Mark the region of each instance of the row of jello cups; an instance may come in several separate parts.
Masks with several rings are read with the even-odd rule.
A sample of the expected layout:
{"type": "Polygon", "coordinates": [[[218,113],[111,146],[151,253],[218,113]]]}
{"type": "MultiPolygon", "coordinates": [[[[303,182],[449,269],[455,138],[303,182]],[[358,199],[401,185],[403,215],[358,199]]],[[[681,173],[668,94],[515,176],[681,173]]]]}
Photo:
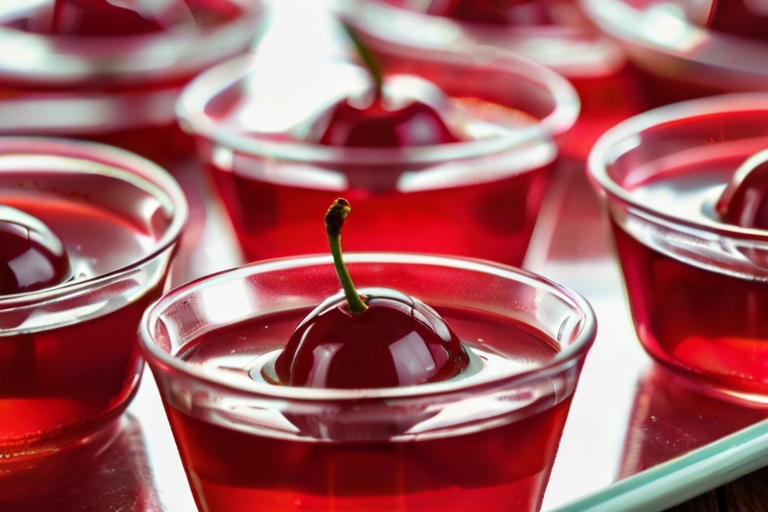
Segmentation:
{"type": "MultiPolygon", "coordinates": [[[[595,333],[595,320],[584,299],[537,276],[500,265],[442,257],[386,253],[348,256],[348,265],[358,287],[390,286],[438,307],[471,355],[469,370],[450,381],[376,389],[316,389],[259,382],[260,374],[250,370],[285,343],[303,314],[339,289],[330,259],[321,257],[265,262],[176,288],[149,312],[141,336],[166,405],[199,507],[206,510],[292,507],[365,509],[394,507],[443,509],[458,503],[483,510],[513,503],[531,510],[539,506],[581,364],[595,333]]],[[[485,112],[490,120],[473,118],[446,98],[447,106],[459,111],[458,123],[486,138],[443,148],[344,149],[239,133],[238,116],[256,101],[257,115],[240,118],[252,122],[290,119],[287,106],[296,101],[300,118],[348,90],[364,88],[368,74],[346,62],[296,63],[305,75],[281,83],[279,67],[250,69],[251,56],[222,65],[189,87],[183,105],[203,94],[193,113],[204,120],[182,119],[200,138],[202,160],[211,166],[234,223],[249,259],[327,251],[320,218],[332,199],[343,194],[355,203],[357,221],[344,233],[352,248],[441,252],[521,263],[557,152],[552,136],[566,131],[576,118],[579,103],[570,85],[554,73],[511,56],[486,65],[432,61],[444,90],[505,105],[485,112]],[[291,91],[280,102],[281,87],[308,84],[307,74],[319,97],[291,91]],[[461,72],[472,68],[480,80],[473,88],[462,88],[461,72]],[[340,82],[317,85],[317,76],[333,76],[340,82]],[[275,217],[276,205],[288,211],[288,218],[275,217]],[[476,236],[465,224],[468,219],[480,228],[476,236]],[[238,210],[249,215],[239,224],[238,210]]],[[[135,338],[140,315],[160,295],[187,211],[183,196],[171,178],[152,163],[110,148],[62,140],[9,138],[4,141],[4,195],[8,205],[36,216],[62,239],[73,270],[61,272],[66,281],[50,288],[10,294],[2,298],[6,417],[2,446],[6,467],[21,467],[73,444],[101,442],[136,392],[143,364],[135,338]]],[[[409,334],[390,350],[423,361],[427,373],[443,356],[441,347],[425,348],[409,334]]],[[[19,278],[28,275],[14,263],[8,267],[19,278]]],[[[484,112],[468,99],[471,112],[484,112]]]]}
{"type": "MultiPolygon", "coordinates": [[[[212,339],[244,321],[263,328],[266,318],[252,318],[257,312],[305,311],[339,288],[329,259],[258,264],[185,286],[164,297],[145,318],[144,339],[201,507],[215,509],[216,503],[297,502],[325,509],[330,502],[352,508],[385,507],[392,499],[420,509],[464,502],[486,510],[517,500],[537,507],[578,371],[596,326],[587,305],[577,296],[542,279],[501,266],[427,256],[350,256],[349,266],[359,286],[393,286],[438,307],[465,341],[483,339],[486,352],[473,345],[486,361],[520,348],[520,339],[508,340],[510,328],[523,320],[556,345],[530,357],[536,370],[507,369],[449,383],[369,391],[311,390],[253,382],[247,368],[259,355],[245,352],[245,359],[227,358],[233,346],[206,356],[201,338],[212,339]],[[254,471],[254,460],[266,461],[269,454],[268,473],[254,471]],[[381,468],[373,482],[366,468],[381,468]],[[216,394],[207,387],[217,373],[216,394]],[[508,454],[526,453],[510,462],[508,454]]],[[[175,186],[151,164],[113,150],[55,141],[8,140],[9,166],[17,170],[21,153],[36,154],[10,176],[18,201],[38,192],[52,195],[41,210],[60,203],[60,212],[83,209],[83,203],[95,200],[117,224],[131,224],[119,237],[140,248],[134,252],[122,245],[120,252],[150,265],[146,271],[109,258],[108,270],[90,268],[91,250],[77,249],[73,262],[76,276],[104,273],[105,279],[74,281],[50,291],[10,298],[9,359],[14,370],[28,377],[12,380],[10,395],[21,406],[36,404],[35,395],[56,398],[42,409],[58,423],[47,435],[26,437],[16,455],[48,449],[78,438],[120,414],[138,382],[139,359],[129,322],[102,315],[142,309],[154,298],[140,282],[158,291],[186,210],[175,186]],[[108,371],[112,384],[89,379],[84,390],[82,376],[108,359],[94,350],[114,334],[116,323],[129,335],[118,358],[127,372],[108,371]],[[109,336],[75,336],[90,345],[82,349],[45,349],[53,342],[49,326],[71,331],[93,325],[93,316],[108,324],[109,336]],[[118,389],[97,414],[77,412],[71,424],[60,430],[68,407],[105,403],[101,391],[118,389]],[[84,161],[97,161],[84,165],[97,184],[74,190],[84,179],[61,178],[60,171],[82,166],[84,161]],[[72,352],[94,354],[90,363],[61,365],[72,352]],[[67,397],[65,382],[77,383],[84,395],[67,397]],[[128,183],[105,177],[122,175],[130,167],[128,183]],[[40,167],[47,167],[53,181],[39,177],[40,167]],[[36,331],[42,340],[30,351],[36,331]],[[45,299],[44,309],[36,309],[37,299],[45,299]],[[74,315],[67,301],[81,307],[74,315]],[[100,418],[90,425],[84,418],[100,418]]],[[[351,189],[360,227],[371,219],[360,206],[369,195],[384,197],[423,193],[414,210],[433,193],[453,191],[462,149],[477,144],[461,142],[453,152],[407,151],[407,180],[397,151],[381,151],[377,155],[238,135],[241,126],[227,132],[240,109],[247,109],[238,93],[266,86],[251,69],[241,77],[243,62],[233,62],[204,76],[189,88],[189,97],[220,98],[197,112],[222,123],[205,132],[191,115],[183,119],[200,132],[203,161],[229,174],[221,179],[224,200],[231,212],[246,211],[245,203],[280,204],[276,188],[312,191],[291,179],[295,173],[322,186],[323,199],[313,207],[305,194],[289,202],[288,214],[307,209],[314,225],[332,198],[351,189]],[[388,165],[358,182],[352,166],[368,159],[377,165],[383,156],[388,165]],[[352,164],[338,165],[339,156],[350,156],[352,164]]],[[[502,157],[491,163],[517,182],[528,164],[537,170],[554,159],[553,135],[568,127],[575,103],[556,101],[574,96],[566,84],[546,71],[508,56],[474,69],[489,90],[472,92],[484,100],[497,100],[499,78],[514,69],[524,70],[515,90],[521,97],[500,102],[546,121],[544,128],[516,130],[500,141],[502,157]],[[536,155],[532,165],[517,155],[536,155]]],[[[678,126],[674,116],[693,118],[703,137],[692,140],[687,131],[671,154],[711,143],[712,131],[700,122],[699,109],[718,126],[733,114],[733,132],[716,134],[724,140],[746,140],[730,157],[735,164],[760,146],[761,128],[745,129],[760,97],[714,99],[724,107],[695,104],[679,114],[649,113],[651,127],[660,122],[678,126]]],[[[618,128],[600,144],[613,159],[620,150],[643,148],[628,159],[646,180],[648,167],[635,164],[647,145],[633,145],[643,120],[618,128]]],[[[504,219],[511,196],[494,180],[490,198],[480,195],[478,218],[504,219]]],[[[520,264],[530,232],[522,241],[493,255],[471,253],[482,241],[441,251],[520,264]]],[[[401,249],[375,245],[389,242],[381,233],[401,232],[405,228],[371,227],[356,235],[350,224],[345,236],[354,249],[356,237],[379,233],[366,249],[401,249]]],[[[434,65],[449,72],[428,74],[449,93],[463,63],[452,60],[434,65]]],[[[434,224],[414,218],[405,225],[419,236],[403,243],[415,245],[434,224]]],[[[272,320],[279,340],[287,338],[299,317],[272,320]]],[[[256,215],[242,225],[272,228],[286,220],[256,215]]],[[[58,231],[63,213],[33,211],[58,231]]],[[[630,188],[642,181],[623,168],[617,182],[630,188]]],[[[533,197],[534,213],[543,194],[523,193],[516,184],[513,197],[533,197]]],[[[402,203],[396,202],[384,212],[373,213],[373,222],[381,222],[402,203]]],[[[321,230],[316,250],[288,249],[297,252],[321,252],[325,241],[321,230]]],[[[464,203],[457,223],[466,223],[471,206],[464,203]]],[[[259,339],[270,352],[282,342],[259,339]]],[[[744,239],[743,228],[728,227],[738,240],[744,239]]],[[[663,169],[667,160],[652,153],[652,160],[663,169]]],[[[319,229],[307,228],[296,232],[309,238],[319,229]]],[[[361,76],[346,64],[332,64],[337,68],[361,76]]],[[[411,249],[431,251],[436,243],[411,249]]],[[[94,236],[101,248],[106,235],[94,236]]],[[[442,196],[439,206],[454,199],[442,196]]],[[[619,209],[617,219],[629,218],[619,209]]],[[[89,236],[99,230],[89,225],[89,236]]]]}
{"type": "MultiPolygon", "coordinates": [[[[163,396],[200,508],[291,507],[298,501],[311,508],[327,509],[332,501],[352,509],[395,506],[441,509],[456,501],[483,508],[507,502],[538,508],[583,358],[595,335],[595,319],[583,298],[540,277],[494,263],[395,253],[351,254],[346,261],[359,287],[391,287],[436,306],[463,342],[471,364],[466,374],[445,382],[370,389],[320,389],[264,383],[258,367],[286,341],[302,316],[340,288],[329,257],[266,261],[179,287],[150,309],[142,328],[142,340],[163,396]],[[509,454],[530,453],[524,460],[509,463],[509,454]]],[[[5,423],[4,451],[9,464],[22,464],[107,429],[125,408],[138,384],[142,363],[134,337],[140,314],[159,294],[186,215],[185,199],[171,178],[152,163],[112,148],[54,139],[6,138],[4,194],[8,205],[34,215],[60,236],[69,254],[75,278],[53,287],[6,296],[8,352],[4,363],[15,372],[3,399],[16,423],[5,423]],[[123,233],[108,237],[89,224],[92,217],[123,233]],[[137,279],[146,264],[154,271],[149,279],[137,279]],[[91,215],[86,220],[69,213],[82,210],[91,215]],[[104,351],[120,352],[109,360],[104,351]],[[105,265],[91,270],[94,260],[105,265]]],[[[218,129],[201,142],[201,153],[233,164],[227,171],[247,183],[242,198],[269,207],[244,162],[281,165],[303,151],[323,157],[320,164],[288,162],[288,174],[306,177],[287,192],[319,195],[314,207],[291,198],[286,207],[307,218],[304,229],[292,231],[284,219],[273,225],[255,211],[273,233],[305,237],[307,252],[326,252],[321,217],[333,198],[342,193],[353,199],[361,227],[370,219],[378,236],[362,241],[370,248],[432,250],[467,255],[484,244],[481,236],[453,251],[415,243],[443,225],[439,216],[385,222],[401,208],[458,209],[450,224],[457,234],[462,215],[480,208],[488,221],[519,209],[506,195],[531,196],[521,241],[497,239],[508,247],[506,258],[521,262],[556,151],[549,129],[529,125],[517,131],[493,128],[491,141],[464,142],[440,152],[418,147],[403,160],[398,149],[335,148],[289,142],[284,153],[266,157],[237,154],[238,142],[225,146],[214,140],[229,133],[218,129]],[[308,189],[313,174],[356,177],[354,165],[339,166],[338,157],[349,157],[356,164],[388,162],[382,173],[341,188],[308,189]],[[412,174],[433,173],[421,188],[398,190],[397,176],[410,167],[412,174]],[[467,168],[486,172],[479,183],[461,183],[467,168]],[[451,170],[462,151],[469,151],[467,167],[451,170]],[[533,155],[533,162],[515,162],[514,155],[533,155]],[[377,197],[389,208],[370,211],[365,205],[377,206],[377,197]],[[462,190],[479,189],[462,202],[462,190]],[[530,182],[538,183],[534,193],[526,194],[530,182]],[[486,196],[497,197],[484,211],[486,196]],[[323,244],[306,242],[315,235],[323,244]]],[[[577,99],[564,80],[522,60],[518,69],[544,76],[546,86],[533,82],[539,93],[550,94],[544,106],[560,105],[563,96],[572,122],[577,99]]],[[[444,348],[424,348],[407,331],[393,354],[427,361],[424,372],[433,372],[444,348]]],[[[336,70],[365,78],[360,69],[345,63],[318,64],[336,70]]],[[[271,247],[286,254],[304,252],[302,244],[284,247],[275,239],[271,247]]],[[[196,85],[243,60],[226,64],[189,87],[193,95],[196,85]]],[[[499,67],[489,67],[496,79],[485,81],[498,87],[499,67]]],[[[351,229],[345,235],[353,244],[358,235],[351,229]]],[[[20,279],[26,275],[11,264],[11,269],[20,279]]]]}

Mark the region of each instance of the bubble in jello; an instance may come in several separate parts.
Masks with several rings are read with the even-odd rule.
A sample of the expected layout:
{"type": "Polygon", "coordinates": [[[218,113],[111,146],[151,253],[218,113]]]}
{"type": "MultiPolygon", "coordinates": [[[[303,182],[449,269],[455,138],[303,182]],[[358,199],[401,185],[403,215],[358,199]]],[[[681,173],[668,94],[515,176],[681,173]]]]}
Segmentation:
{"type": "Polygon", "coordinates": [[[41,221],[35,217],[15,208],[0,205],[0,295],[6,295],[29,292],[54,286],[71,278],[72,270],[65,246],[56,234],[41,221]]]}

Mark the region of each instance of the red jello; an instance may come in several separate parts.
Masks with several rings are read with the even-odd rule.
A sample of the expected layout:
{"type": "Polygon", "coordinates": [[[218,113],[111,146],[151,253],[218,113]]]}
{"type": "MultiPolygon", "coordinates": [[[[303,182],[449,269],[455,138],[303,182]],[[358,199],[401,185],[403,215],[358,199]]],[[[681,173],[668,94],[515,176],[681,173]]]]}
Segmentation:
{"type": "MultiPolygon", "coordinates": [[[[578,111],[575,94],[562,79],[531,63],[514,59],[488,66],[458,62],[454,71],[431,76],[445,94],[438,111],[460,141],[426,146],[396,147],[333,147],[306,141],[314,123],[331,102],[369,88],[370,79],[362,68],[343,62],[301,62],[288,66],[271,66],[243,59],[227,63],[198,77],[185,91],[179,107],[184,126],[198,136],[199,152],[220,194],[248,261],[326,251],[325,235],[316,229],[319,216],[340,195],[351,201],[363,222],[352,220],[345,228],[345,250],[413,251],[479,257],[515,265],[522,263],[549,180],[557,149],[551,135],[568,129],[578,111]],[[305,91],[305,83],[315,83],[311,91],[305,91]],[[475,77],[469,82],[460,71],[475,77]]],[[[416,73],[390,75],[391,83],[407,90],[433,86],[416,73]]]]}
{"type": "MultiPolygon", "coordinates": [[[[472,511],[515,510],[536,510],[551,467],[570,401],[566,400],[518,421],[459,429],[419,436],[407,433],[408,424],[391,425],[386,439],[378,439],[380,431],[369,425],[352,426],[353,411],[326,416],[285,415],[294,426],[289,433],[260,435],[258,430],[211,422],[192,410],[183,412],[172,406],[166,408],[199,501],[216,511],[256,510],[267,505],[272,511],[291,510],[299,504],[307,510],[389,510],[438,511],[454,505],[472,511]],[[254,469],[253,459],[261,461],[254,469]],[[331,438],[317,438],[325,433],[331,438]]],[[[219,371],[246,379],[259,368],[254,363],[265,350],[283,343],[305,313],[299,311],[286,315],[266,317],[212,331],[191,343],[183,359],[200,367],[214,377],[219,371]]],[[[489,367],[486,371],[520,371],[543,365],[558,353],[548,337],[522,324],[464,311],[442,312],[445,318],[463,334],[463,339],[482,340],[490,344],[502,340],[506,358],[491,348],[487,353],[482,343],[469,345],[489,367]]],[[[342,401],[325,406],[330,410],[348,408],[342,401]]],[[[422,413],[426,419],[431,415],[427,408],[422,413]]]]}
{"type": "Polygon", "coordinates": [[[762,1],[742,0],[717,0],[698,2],[678,0],[581,0],[580,6],[585,15],[598,27],[617,41],[628,56],[633,65],[636,87],[643,110],[692,99],[738,91],[764,91],[768,86],[767,67],[768,45],[766,41],[768,13],[762,1]]]}
{"type": "Polygon", "coordinates": [[[728,191],[734,210],[724,218],[718,212],[724,190],[742,164],[751,156],[768,146],[768,134],[763,117],[768,111],[768,98],[761,94],[737,94],[698,100],[654,110],[615,127],[598,142],[590,160],[590,173],[606,199],[617,255],[622,267],[630,307],[637,335],[646,350],[659,362],[701,384],[736,395],[762,397],[768,394],[768,325],[762,312],[768,304],[768,231],[752,223],[753,215],[738,210],[743,208],[759,210],[761,195],[752,180],[745,180],[745,194],[728,191]],[[740,225],[739,219],[747,219],[749,226],[740,225]],[[754,201],[743,199],[754,195],[754,201]]]}
{"type": "Polygon", "coordinates": [[[173,109],[182,86],[199,72],[220,61],[248,50],[259,34],[263,8],[260,0],[235,1],[175,0],[168,2],[116,2],[105,0],[58,0],[51,2],[35,2],[12,9],[0,20],[0,108],[0,133],[78,137],[115,145],[165,163],[190,154],[193,142],[177,127],[173,109]]]}
{"type": "MultiPolygon", "coordinates": [[[[507,54],[521,55],[566,77],[578,93],[581,103],[580,115],[577,124],[559,141],[561,153],[571,167],[581,167],[593,143],[604,131],[618,122],[641,111],[640,94],[622,48],[585,19],[577,2],[570,0],[436,0],[424,2],[419,0],[340,0],[342,16],[357,29],[361,36],[383,60],[387,69],[400,72],[424,61],[434,60],[435,73],[457,73],[452,69],[452,59],[469,57],[480,63],[507,54]]],[[[470,85],[476,77],[470,71],[462,77],[470,85]]]]}
{"type": "Polygon", "coordinates": [[[198,506],[211,512],[259,510],[362,510],[437,511],[458,506],[467,510],[537,510],[540,506],[584,353],[594,338],[594,320],[587,304],[544,280],[509,267],[491,266],[477,261],[391,253],[346,254],[345,261],[357,285],[367,289],[375,283],[424,300],[451,326],[469,357],[469,365],[454,378],[403,386],[341,389],[284,385],[272,378],[275,361],[299,323],[339,282],[328,257],[277,259],[238,268],[174,289],[150,309],[141,324],[141,342],[158,383],[198,506]]]}
{"type": "Polygon", "coordinates": [[[0,140],[0,204],[16,208],[40,220],[62,240],[72,269],[71,279],[48,287],[0,296],[0,409],[4,421],[0,422],[0,459],[51,451],[86,437],[113,421],[125,408],[136,389],[143,365],[136,343],[135,329],[144,310],[162,291],[172,252],[186,218],[186,203],[176,183],[160,169],[139,157],[106,147],[62,141],[8,138],[0,140]]]}

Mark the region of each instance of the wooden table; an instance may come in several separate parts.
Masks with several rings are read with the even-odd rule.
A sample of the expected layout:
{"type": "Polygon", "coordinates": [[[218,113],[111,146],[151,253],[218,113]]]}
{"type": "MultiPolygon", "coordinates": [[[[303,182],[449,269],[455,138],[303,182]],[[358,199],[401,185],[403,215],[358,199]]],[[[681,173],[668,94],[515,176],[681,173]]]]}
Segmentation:
{"type": "Polygon", "coordinates": [[[768,510],[768,467],[747,475],[735,481],[676,506],[667,510],[670,512],[760,512],[768,510]]]}

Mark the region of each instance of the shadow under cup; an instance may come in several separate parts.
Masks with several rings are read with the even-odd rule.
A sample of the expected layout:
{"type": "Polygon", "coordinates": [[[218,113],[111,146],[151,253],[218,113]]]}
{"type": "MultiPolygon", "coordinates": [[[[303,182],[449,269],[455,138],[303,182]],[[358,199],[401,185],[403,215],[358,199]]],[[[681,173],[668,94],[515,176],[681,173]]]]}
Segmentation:
{"type": "Polygon", "coordinates": [[[589,156],[588,169],[595,186],[602,195],[624,279],[635,330],[645,350],[660,363],[697,383],[734,395],[764,401],[768,395],[768,322],[764,313],[768,308],[768,231],[724,223],[714,209],[716,203],[734,173],[748,157],[768,147],[768,94],[744,93],[693,100],[649,111],[616,126],[600,139],[589,156]]]}
{"type": "Polygon", "coordinates": [[[378,389],[330,389],[281,386],[264,380],[260,369],[281,349],[302,317],[339,287],[330,257],[280,258],[231,270],[172,290],[146,312],[141,328],[142,347],[157,381],[197,502],[202,509],[213,511],[274,510],[348,510],[535,510],[539,508],[583,360],[596,335],[596,318],[582,297],[525,271],[478,261],[399,253],[352,253],[345,258],[357,285],[394,287],[433,306],[447,320],[472,354],[469,373],[446,382],[378,389]]]}
{"type": "MultiPolygon", "coordinates": [[[[170,175],[151,162],[127,152],[99,144],[52,139],[0,137],[0,204],[23,211],[41,220],[63,242],[72,270],[72,278],[50,288],[0,296],[0,460],[50,453],[70,444],[85,440],[114,422],[126,407],[137,389],[143,364],[136,340],[137,326],[145,308],[161,294],[174,249],[187,218],[187,205],[182,191],[170,175]]],[[[6,265],[22,264],[23,254],[6,265]]]]}
{"type": "Polygon", "coordinates": [[[454,109],[464,109],[482,132],[475,140],[428,146],[397,148],[342,148],[310,143],[301,135],[316,112],[341,97],[365,87],[369,80],[367,71],[346,61],[320,61],[271,64],[247,57],[231,61],[200,75],[183,93],[177,110],[183,127],[197,136],[198,152],[220,194],[248,261],[326,252],[326,240],[320,219],[336,197],[348,198],[357,214],[345,227],[345,247],[352,251],[404,251],[477,257],[514,265],[522,264],[558,153],[554,138],[571,128],[579,112],[578,97],[566,80],[543,67],[513,56],[500,57],[489,63],[477,63],[468,57],[431,54],[429,60],[413,59],[405,73],[433,82],[449,96],[454,109]]]}

